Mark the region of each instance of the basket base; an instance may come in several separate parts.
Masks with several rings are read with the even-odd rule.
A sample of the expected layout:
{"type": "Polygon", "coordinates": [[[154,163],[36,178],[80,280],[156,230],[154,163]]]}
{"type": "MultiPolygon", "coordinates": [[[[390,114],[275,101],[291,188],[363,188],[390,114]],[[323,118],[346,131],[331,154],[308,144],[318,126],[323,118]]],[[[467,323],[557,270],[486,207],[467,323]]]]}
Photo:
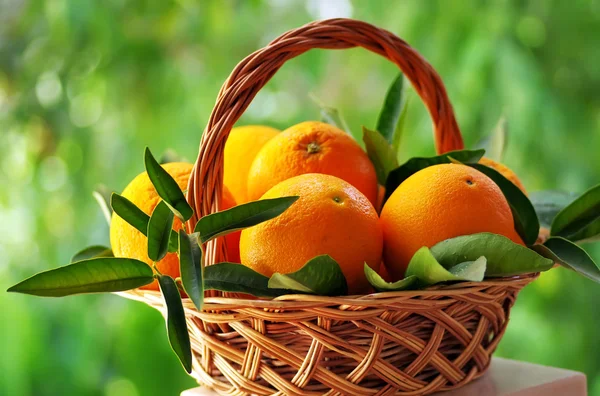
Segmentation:
{"type": "MultiPolygon", "coordinates": [[[[498,396],[535,396],[539,395],[550,396],[568,395],[573,396],[587,396],[585,375],[578,372],[500,358],[493,358],[492,362],[488,371],[483,377],[460,389],[438,393],[439,396],[464,396],[475,395],[498,396]]],[[[206,387],[199,387],[182,392],[180,396],[215,396],[219,394],[206,387]]]]}

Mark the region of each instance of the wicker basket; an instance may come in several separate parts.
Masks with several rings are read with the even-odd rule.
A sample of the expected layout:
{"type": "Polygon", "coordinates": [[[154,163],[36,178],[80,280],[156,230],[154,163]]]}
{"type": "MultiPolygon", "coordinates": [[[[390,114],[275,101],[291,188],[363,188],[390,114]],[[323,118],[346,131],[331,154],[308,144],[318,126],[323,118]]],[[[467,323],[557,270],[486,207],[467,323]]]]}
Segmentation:
{"type": "MultiPolygon", "coordinates": [[[[228,297],[213,293],[205,299],[204,311],[198,312],[189,300],[184,301],[193,352],[193,375],[199,383],[228,395],[421,395],[460,387],[483,374],[506,328],[510,310],[519,291],[538,275],[532,275],[434,287],[420,291],[391,292],[338,298],[303,295],[286,295],[271,300],[228,297]]],[[[231,129],[257,93],[286,61],[313,48],[340,49],[360,46],[387,58],[402,70],[427,107],[433,120],[437,152],[462,149],[462,139],[443,84],[435,71],[418,53],[393,34],[363,22],[346,19],[332,19],[312,23],[286,33],[239,63],[221,89],[201,141],[199,155],[189,182],[188,199],[197,214],[187,226],[194,225],[198,217],[220,210],[224,144],[231,129]]],[[[145,302],[167,315],[162,297],[158,292],[138,290],[119,294],[128,298],[145,302]]],[[[225,253],[222,237],[207,245],[207,264],[223,261],[225,253]]]]}

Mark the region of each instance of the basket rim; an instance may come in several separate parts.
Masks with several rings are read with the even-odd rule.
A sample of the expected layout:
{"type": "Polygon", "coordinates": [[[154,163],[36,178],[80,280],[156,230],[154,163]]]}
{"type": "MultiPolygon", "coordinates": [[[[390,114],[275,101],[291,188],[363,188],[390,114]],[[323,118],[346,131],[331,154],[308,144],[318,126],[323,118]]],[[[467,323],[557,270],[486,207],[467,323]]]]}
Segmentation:
{"type": "MultiPolygon", "coordinates": [[[[288,294],[271,298],[266,297],[253,299],[247,298],[221,296],[217,297],[204,297],[204,312],[213,308],[222,310],[229,306],[233,308],[248,307],[270,309],[301,309],[306,307],[340,305],[345,306],[381,306],[397,302],[414,300],[421,297],[425,298],[437,296],[445,296],[452,297],[471,293],[491,287],[499,287],[503,288],[511,286],[523,287],[537,278],[540,273],[529,273],[510,277],[494,278],[488,278],[480,282],[459,282],[450,284],[434,285],[422,290],[378,292],[362,295],[340,296],[333,297],[304,294],[288,294]]],[[[152,290],[134,289],[121,292],[113,293],[128,299],[149,303],[153,305],[164,305],[161,291],[152,290]]],[[[181,300],[186,310],[197,311],[189,296],[181,300]]]]}

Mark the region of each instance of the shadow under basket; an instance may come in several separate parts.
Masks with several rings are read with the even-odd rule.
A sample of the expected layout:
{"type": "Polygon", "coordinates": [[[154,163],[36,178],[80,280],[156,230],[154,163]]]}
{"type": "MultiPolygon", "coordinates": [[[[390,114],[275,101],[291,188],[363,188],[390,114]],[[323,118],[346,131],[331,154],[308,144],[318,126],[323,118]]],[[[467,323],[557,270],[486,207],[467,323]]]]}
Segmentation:
{"type": "MultiPolygon", "coordinates": [[[[537,273],[523,276],[437,286],[418,291],[389,292],[358,296],[334,297],[287,295],[272,299],[242,299],[209,292],[199,313],[189,299],[183,299],[193,352],[193,377],[201,384],[227,395],[424,395],[463,386],[484,373],[508,323],[509,313],[520,290],[536,278],[537,273]]],[[[222,87],[201,140],[198,158],[189,179],[187,198],[195,213],[186,226],[189,232],[200,217],[221,210],[223,155],[224,145],[231,129],[259,91],[285,62],[313,48],[342,49],[359,46],[387,58],[401,69],[427,108],[432,119],[437,153],[463,149],[463,141],[443,83],[433,68],[410,46],[392,33],[364,22],[348,19],[331,19],[311,23],[283,34],[264,48],[250,55],[238,64],[222,87]]],[[[136,290],[118,294],[124,297],[144,302],[167,315],[160,292],[136,290]]],[[[206,265],[227,260],[223,237],[207,243],[205,250],[206,265]]]]}
{"type": "MultiPolygon", "coordinates": [[[[520,290],[536,278],[537,273],[525,276],[429,288],[421,291],[390,292],[339,298],[301,295],[288,295],[270,300],[257,300],[216,297],[206,298],[203,312],[198,312],[188,298],[184,303],[193,352],[193,376],[199,384],[207,386],[222,394],[291,395],[423,395],[463,386],[484,373],[508,323],[510,310],[520,290]]],[[[118,294],[128,298],[145,302],[167,315],[160,292],[137,290],[118,294]]]]}

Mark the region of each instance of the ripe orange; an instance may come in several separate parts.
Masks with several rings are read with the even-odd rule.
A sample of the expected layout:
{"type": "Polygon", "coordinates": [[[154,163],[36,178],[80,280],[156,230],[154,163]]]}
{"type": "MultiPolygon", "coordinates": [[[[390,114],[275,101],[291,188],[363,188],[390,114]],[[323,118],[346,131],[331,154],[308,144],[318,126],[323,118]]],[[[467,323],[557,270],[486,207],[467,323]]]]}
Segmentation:
{"type": "Polygon", "coordinates": [[[503,164],[495,161],[486,157],[482,157],[479,162],[481,164],[487,166],[496,170],[497,171],[514,184],[526,195],[527,195],[526,189],[520,180],[517,176],[513,171],[503,164]]]}
{"type": "MultiPolygon", "coordinates": [[[[152,263],[147,254],[147,238],[140,232],[117,215],[113,214],[110,227],[110,242],[115,257],[125,257],[138,259],[151,265],[152,263]]],[[[132,202],[145,213],[150,215],[160,200],[146,172],[143,172],[134,178],[121,194],[132,202]]],[[[169,163],[162,166],[175,180],[182,190],[186,189],[190,173],[193,165],[188,163],[169,163]]],[[[169,253],[157,263],[157,267],[160,272],[175,278],[180,275],[178,258],[176,253],[169,253]]],[[[230,261],[239,260],[239,233],[227,235],[228,256],[230,261]]],[[[229,192],[224,187],[223,198],[224,209],[235,206],[235,202],[229,192]]],[[[176,216],[172,229],[177,230],[182,228],[182,222],[176,216]]],[[[155,280],[152,284],[142,287],[144,289],[158,290],[158,284],[155,280]]]]}
{"type": "Polygon", "coordinates": [[[372,205],[366,197],[350,184],[333,176],[321,174],[304,174],[286,180],[276,185],[263,195],[262,199],[296,195],[301,197],[292,206],[281,215],[273,219],[242,231],[240,246],[241,260],[243,264],[267,276],[271,276],[274,272],[289,273],[298,270],[309,260],[318,255],[327,254],[338,262],[347,280],[350,293],[358,293],[366,290],[370,287],[364,275],[364,262],[377,271],[381,263],[382,241],[382,233],[377,215],[372,205]]]}
{"type": "Polygon", "coordinates": [[[243,126],[232,129],[225,144],[224,153],[224,184],[228,187],[236,202],[240,204],[248,202],[247,183],[248,175],[250,167],[256,155],[266,142],[279,133],[279,130],[265,126],[243,126]]]}
{"type": "Polygon", "coordinates": [[[268,190],[279,182],[298,175],[309,173],[320,173],[335,176],[351,184],[367,197],[372,204],[376,206],[378,188],[375,170],[367,155],[352,137],[335,127],[325,123],[312,121],[300,123],[285,130],[267,142],[259,152],[251,166],[248,178],[248,192],[250,201],[258,199],[268,190]]]}
{"type": "Polygon", "coordinates": [[[402,278],[410,260],[415,252],[423,246],[430,247],[443,240],[454,237],[482,232],[488,232],[504,235],[517,243],[524,244],[514,228],[513,217],[507,201],[500,189],[491,179],[482,173],[468,166],[459,164],[440,164],[423,169],[406,179],[392,194],[385,204],[381,213],[381,221],[384,238],[384,259],[386,267],[394,281],[402,278]]]}

